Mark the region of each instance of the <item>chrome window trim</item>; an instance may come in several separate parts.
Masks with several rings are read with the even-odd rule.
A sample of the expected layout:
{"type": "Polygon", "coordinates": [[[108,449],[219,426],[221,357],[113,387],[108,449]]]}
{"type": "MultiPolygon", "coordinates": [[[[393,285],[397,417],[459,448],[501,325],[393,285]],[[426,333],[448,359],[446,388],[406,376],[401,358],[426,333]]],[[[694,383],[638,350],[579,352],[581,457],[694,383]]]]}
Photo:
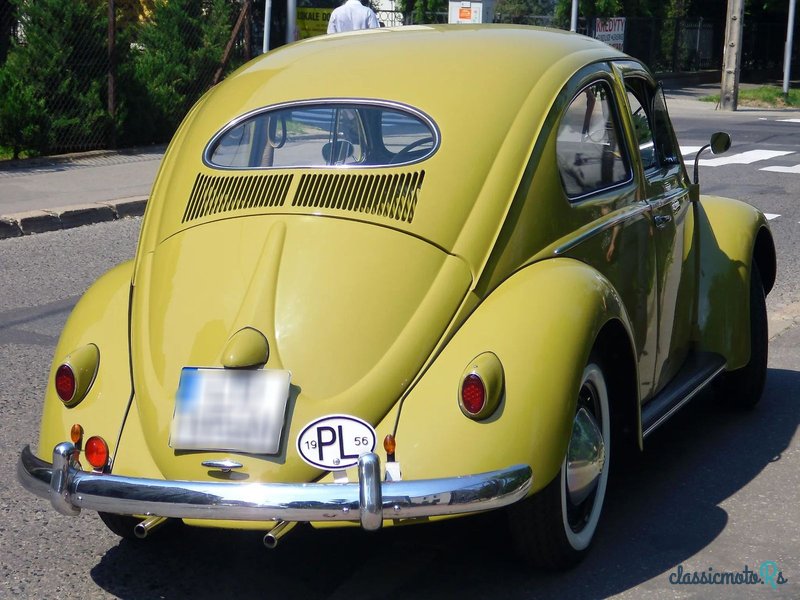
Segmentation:
{"type": "Polygon", "coordinates": [[[347,170],[352,169],[382,169],[408,166],[427,160],[438,151],[441,143],[441,134],[437,124],[431,117],[424,112],[412,106],[400,102],[383,100],[358,98],[319,98],[283,102],[269,105],[252,110],[237,117],[230,121],[214,134],[204,149],[202,159],[205,166],[212,169],[224,171],[264,171],[271,170],[304,169],[312,170],[321,169],[347,170]],[[212,150],[221,138],[231,130],[248,120],[261,114],[287,108],[316,106],[319,105],[356,105],[386,108],[409,114],[423,121],[430,128],[433,138],[433,146],[430,152],[421,158],[413,160],[391,164],[377,165],[289,165],[277,167],[231,167],[214,164],[210,161],[212,150]]]}

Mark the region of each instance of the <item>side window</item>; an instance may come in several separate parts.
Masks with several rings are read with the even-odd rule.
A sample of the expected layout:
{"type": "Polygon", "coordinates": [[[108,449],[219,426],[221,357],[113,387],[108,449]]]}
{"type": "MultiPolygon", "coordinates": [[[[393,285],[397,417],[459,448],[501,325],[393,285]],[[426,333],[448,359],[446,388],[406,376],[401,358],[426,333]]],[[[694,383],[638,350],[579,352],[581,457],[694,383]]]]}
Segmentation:
{"type": "Polygon", "coordinates": [[[578,93],[562,117],[557,134],[556,146],[557,162],[564,189],[570,199],[578,199],[591,193],[612,187],[630,180],[631,169],[620,143],[618,116],[615,111],[610,87],[604,82],[595,82],[578,93]]]}
{"type": "Polygon", "coordinates": [[[645,170],[658,167],[667,168],[680,163],[677,145],[667,112],[662,90],[651,85],[645,79],[638,77],[631,77],[626,80],[627,97],[631,112],[631,117],[637,139],[637,143],[643,164],[645,170]]]}
{"type": "Polygon", "coordinates": [[[644,169],[646,170],[658,166],[653,133],[649,118],[649,112],[645,108],[646,100],[640,100],[639,96],[628,87],[627,92],[628,100],[632,115],[632,120],[638,148],[640,153],[644,169]]]}
{"type": "Polygon", "coordinates": [[[657,151],[663,165],[677,165],[681,164],[679,148],[668,114],[664,95],[663,88],[659,85],[654,98],[654,108],[653,115],[656,143],[657,151]]]}

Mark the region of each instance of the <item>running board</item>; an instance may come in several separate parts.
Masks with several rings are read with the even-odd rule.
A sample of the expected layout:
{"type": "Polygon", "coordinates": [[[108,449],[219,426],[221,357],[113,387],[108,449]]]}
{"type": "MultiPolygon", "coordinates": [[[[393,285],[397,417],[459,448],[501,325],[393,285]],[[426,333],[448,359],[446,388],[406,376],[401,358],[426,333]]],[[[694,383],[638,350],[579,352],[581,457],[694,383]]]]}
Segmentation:
{"type": "Polygon", "coordinates": [[[726,362],[724,358],[718,354],[706,352],[692,353],[673,380],[660,392],[643,406],[641,415],[642,427],[642,438],[646,437],[667,420],[679,409],[695,396],[725,370],[726,362]]]}

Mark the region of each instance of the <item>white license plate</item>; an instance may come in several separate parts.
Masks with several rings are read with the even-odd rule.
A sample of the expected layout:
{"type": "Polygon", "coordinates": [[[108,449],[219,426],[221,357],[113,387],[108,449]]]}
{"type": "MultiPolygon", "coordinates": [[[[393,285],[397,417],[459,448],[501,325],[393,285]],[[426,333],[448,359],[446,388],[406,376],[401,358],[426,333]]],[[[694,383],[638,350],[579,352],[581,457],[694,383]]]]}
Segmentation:
{"type": "Polygon", "coordinates": [[[277,454],[279,450],[289,392],[291,374],[287,371],[277,370],[239,370],[184,367],[182,371],[176,399],[169,444],[171,448],[189,450],[214,450],[235,451],[259,454],[277,454]]]}

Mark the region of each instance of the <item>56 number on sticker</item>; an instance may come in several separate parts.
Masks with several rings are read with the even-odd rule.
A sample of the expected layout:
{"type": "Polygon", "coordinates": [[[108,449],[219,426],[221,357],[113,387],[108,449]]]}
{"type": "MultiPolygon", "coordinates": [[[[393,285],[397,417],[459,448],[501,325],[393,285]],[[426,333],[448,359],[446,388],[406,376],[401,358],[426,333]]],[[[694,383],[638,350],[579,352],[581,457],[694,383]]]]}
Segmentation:
{"type": "Polygon", "coordinates": [[[355,466],[360,455],[374,450],[376,443],[376,433],[369,423],[350,415],[328,415],[306,425],[297,438],[297,449],[304,461],[315,467],[328,470],[340,470],[355,466]]]}

